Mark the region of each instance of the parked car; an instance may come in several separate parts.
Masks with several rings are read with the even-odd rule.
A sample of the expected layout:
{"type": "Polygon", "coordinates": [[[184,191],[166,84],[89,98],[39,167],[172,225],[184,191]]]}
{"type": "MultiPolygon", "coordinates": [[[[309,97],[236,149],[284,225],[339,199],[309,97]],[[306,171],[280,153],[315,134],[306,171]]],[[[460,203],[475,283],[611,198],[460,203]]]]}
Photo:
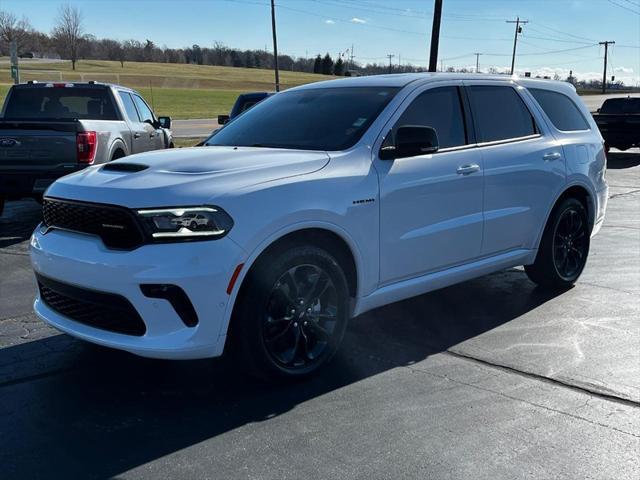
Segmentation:
{"type": "Polygon", "coordinates": [[[368,310],[499,270],[524,264],[529,279],[546,288],[566,289],[575,283],[586,264],[590,240],[604,220],[608,188],[603,140],[592,117],[570,84],[499,76],[421,73],[350,78],[301,86],[273,96],[231,122],[209,141],[210,147],[140,155],[84,170],[60,179],[49,188],[44,203],[44,223],[32,234],[31,257],[39,288],[34,310],[45,322],[78,338],[145,356],[177,359],[219,356],[226,347],[236,351],[250,371],[261,377],[283,379],[308,376],[327,363],[339,347],[349,319],[368,310]],[[195,214],[208,218],[207,228],[189,229],[174,221],[195,214]]]}
{"type": "Polygon", "coordinates": [[[169,117],[156,117],[141,95],[135,91],[121,86],[93,82],[83,83],[44,83],[30,82],[12,87],[9,91],[0,114],[0,207],[6,199],[29,197],[40,198],[45,190],[55,179],[93,164],[100,164],[135,153],[173,147],[169,117]]]}
{"type": "Polygon", "coordinates": [[[18,55],[19,58],[28,59],[33,59],[34,57],[34,53],[32,52],[24,52],[18,55]]]}
{"type": "Polygon", "coordinates": [[[593,116],[605,140],[607,150],[612,147],[624,151],[635,146],[640,146],[640,97],[629,97],[623,98],[610,98],[604,101],[603,105],[593,116]]]}
{"type": "Polygon", "coordinates": [[[218,115],[218,125],[224,125],[245,111],[250,109],[258,103],[272,95],[274,93],[266,92],[252,92],[250,93],[246,93],[239,95],[235,102],[229,115],[218,115]]]}

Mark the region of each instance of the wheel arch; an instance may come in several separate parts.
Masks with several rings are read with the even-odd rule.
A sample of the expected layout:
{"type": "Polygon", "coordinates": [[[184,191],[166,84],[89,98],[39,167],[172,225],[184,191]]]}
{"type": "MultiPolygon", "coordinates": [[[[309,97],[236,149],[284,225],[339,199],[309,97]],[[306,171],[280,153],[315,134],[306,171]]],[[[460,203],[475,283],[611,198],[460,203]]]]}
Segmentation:
{"type": "Polygon", "coordinates": [[[122,158],[129,155],[126,145],[122,139],[118,138],[112,143],[110,148],[108,157],[106,161],[108,162],[120,158],[122,158]],[[120,151],[121,155],[116,156],[120,151]]]}
{"type": "Polygon", "coordinates": [[[363,283],[362,278],[362,260],[356,244],[346,231],[334,224],[319,222],[307,224],[297,224],[281,230],[264,241],[249,254],[245,260],[231,292],[220,334],[222,336],[229,333],[230,322],[248,276],[259,260],[264,259],[266,255],[270,255],[296,244],[313,244],[327,250],[336,256],[337,261],[341,263],[348,283],[350,295],[352,299],[352,310],[360,287],[363,283]]]}
{"type": "Polygon", "coordinates": [[[558,204],[567,198],[576,198],[582,203],[586,210],[589,224],[589,231],[591,232],[595,224],[595,220],[597,208],[595,202],[595,194],[587,185],[577,182],[572,184],[566,185],[564,189],[559,193],[548,212],[541,230],[538,235],[536,243],[536,248],[539,247],[543,234],[552,212],[554,211],[558,204]]]}

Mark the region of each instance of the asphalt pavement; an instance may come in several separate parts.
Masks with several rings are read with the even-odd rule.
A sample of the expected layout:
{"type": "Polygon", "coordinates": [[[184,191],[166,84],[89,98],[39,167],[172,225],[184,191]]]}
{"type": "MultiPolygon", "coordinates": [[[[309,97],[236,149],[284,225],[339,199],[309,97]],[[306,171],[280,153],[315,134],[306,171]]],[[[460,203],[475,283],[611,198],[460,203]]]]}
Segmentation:
{"type": "Polygon", "coordinates": [[[375,310],[353,320],[339,355],[318,377],[296,385],[273,387],[244,378],[229,359],[175,362],[151,360],[86,344],[45,326],[30,312],[35,289],[27,255],[29,234],[39,220],[39,207],[33,202],[9,202],[0,223],[0,478],[74,478],[156,479],[160,478],[265,479],[333,478],[338,479],[547,479],[639,479],[640,470],[640,155],[639,150],[610,153],[607,177],[611,187],[608,214],[602,231],[593,240],[589,262],[576,287],[561,293],[549,293],[536,288],[520,269],[510,269],[375,310]]]}

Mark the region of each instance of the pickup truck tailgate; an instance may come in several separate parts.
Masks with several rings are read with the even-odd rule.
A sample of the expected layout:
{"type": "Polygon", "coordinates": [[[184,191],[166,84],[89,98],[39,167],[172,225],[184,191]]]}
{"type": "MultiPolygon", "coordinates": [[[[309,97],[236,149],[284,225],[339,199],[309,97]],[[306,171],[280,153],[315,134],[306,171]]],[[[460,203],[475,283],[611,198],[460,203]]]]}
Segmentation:
{"type": "Polygon", "coordinates": [[[25,187],[35,193],[43,191],[54,179],[78,169],[76,140],[77,122],[70,121],[57,123],[53,122],[42,123],[38,122],[10,121],[0,121],[0,191],[9,192],[25,187]]]}

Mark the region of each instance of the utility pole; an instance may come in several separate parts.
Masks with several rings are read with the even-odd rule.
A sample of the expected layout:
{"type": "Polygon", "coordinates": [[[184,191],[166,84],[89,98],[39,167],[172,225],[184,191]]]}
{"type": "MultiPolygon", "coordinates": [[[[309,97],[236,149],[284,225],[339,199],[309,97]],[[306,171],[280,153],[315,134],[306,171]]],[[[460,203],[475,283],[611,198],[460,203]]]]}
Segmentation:
{"type": "Polygon", "coordinates": [[[521,25],[529,23],[529,20],[520,20],[518,16],[515,21],[511,20],[507,20],[506,23],[515,23],[516,26],[515,29],[514,43],[513,50],[511,68],[510,74],[513,75],[514,73],[515,62],[517,43],[518,36],[522,31],[521,25]]]}
{"type": "Polygon", "coordinates": [[[604,69],[603,73],[602,92],[604,94],[606,93],[607,77],[607,71],[608,53],[608,49],[609,45],[614,45],[616,41],[606,41],[602,42],[599,42],[599,45],[604,45],[605,48],[604,53],[604,69]]]}
{"type": "Polygon", "coordinates": [[[396,57],[395,56],[394,54],[387,54],[386,56],[388,57],[389,61],[389,69],[388,73],[392,73],[392,58],[396,57]]]}
{"type": "Polygon", "coordinates": [[[436,72],[437,68],[440,29],[442,12],[442,0],[435,0],[433,21],[432,30],[430,50],[430,56],[428,72],[436,72]]]}
{"type": "Polygon", "coordinates": [[[354,47],[353,43],[351,47],[350,60],[350,67],[352,71],[354,67],[354,47]]]}
{"type": "Polygon", "coordinates": [[[474,53],[475,56],[476,54],[476,73],[479,73],[479,58],[482,53],[474,53]]]}
{"type": "Polygon", "coordinates": [[[275,88],[276,92],[280,92],[279,71],[278,63],[277,40],[276,26],[275,13],[275,0],[271,0],[271,10],[272,32],[273,40],[274,60],[275,82],[275,88]]]}

